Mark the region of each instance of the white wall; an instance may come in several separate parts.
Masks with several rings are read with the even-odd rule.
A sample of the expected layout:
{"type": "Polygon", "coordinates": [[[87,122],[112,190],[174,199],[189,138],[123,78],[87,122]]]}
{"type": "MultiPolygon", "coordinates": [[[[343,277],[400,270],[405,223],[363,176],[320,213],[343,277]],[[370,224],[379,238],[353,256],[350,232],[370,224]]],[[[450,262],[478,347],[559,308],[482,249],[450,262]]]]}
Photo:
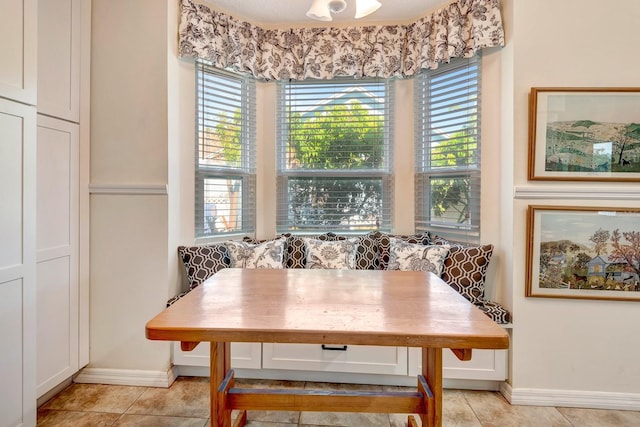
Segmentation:
{"type": "Polygon", "coordinates": [[[640,57],[637,53],[639,2],[635,0],[604,2],[597,0],[509,0],[504,3],[508,42],[503,55],[503,110],[502,145],[504,154],[513,157],[504,159],[503,166],[506,183],[513,176],[514,188],[504,188],[503,200],[505,211],[513,210],[513,240],[506,236],[504,242],[513,241],[512,271],[514,323],[511,379],[513,403],[561,404],[632,408],[640,409],[640,365],[637,360],[640,342],[637,338],[637,328],[640,318],[637,302],[589,301],[570,299],[525,298],[525,214],[528,204],[586,206],[640,206],[638,199],[629,201],[602,200],[602,196],[615,189],[633,190],[638,185],[631,183],[589,183],[527,182],[528,94],[531,87],[549,87],[640,86],[640,57]],[[582,199],[567,197],[575,189],[592,189],[596,196],[582,199]],[[530,188],[549,192],[549,197],[531,199],[521,190],[530,188]],[[513,189],[517,197],[511,202],[507,201],[513,189]]]}

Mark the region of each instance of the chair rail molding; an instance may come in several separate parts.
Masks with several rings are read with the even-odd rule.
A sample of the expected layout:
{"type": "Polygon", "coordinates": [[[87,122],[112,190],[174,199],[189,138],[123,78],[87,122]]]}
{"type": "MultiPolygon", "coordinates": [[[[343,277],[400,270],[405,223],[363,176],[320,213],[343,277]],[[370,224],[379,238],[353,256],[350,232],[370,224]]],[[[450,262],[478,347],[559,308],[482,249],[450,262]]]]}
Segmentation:
{"type": "Polygon", "coordinates": [[[588,200],[638,200],[640,197],[640,185],[635,188],[627,187],[617,188],[619,187],[577,187],[559,186],[550,187],[516,186],[514,189],[514,199],[543,199],[588,200]]]}
{"type": "Polygon", "coordinates": [[[89,190],[90,194],[95,195],[168,195],[168,188],[167,184],[89,184],[89,190]]]}

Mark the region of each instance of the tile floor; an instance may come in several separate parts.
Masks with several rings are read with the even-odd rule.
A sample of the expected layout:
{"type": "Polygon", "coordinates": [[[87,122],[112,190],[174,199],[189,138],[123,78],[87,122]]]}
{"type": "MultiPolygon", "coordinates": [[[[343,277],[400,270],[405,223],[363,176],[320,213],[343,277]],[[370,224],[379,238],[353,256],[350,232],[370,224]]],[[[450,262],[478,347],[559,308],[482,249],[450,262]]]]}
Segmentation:
{"type": "MultiPolygon", "coordinates": [[[[203,427],[209,425],[209,387],[208,378],[180,377],[169,389],[144,387],[116,386],[89,384],[72,384],[38,409],[38,426],[96,426],[203,427]]],[[[497,392],[445,390],[443,426],[536,426],[599,426],[640,426],[640,412],[548,407],[512,406],[497,392]]],[[[371,427],[391,427],[406,426],[408,415],[296,412],[271,412],[249,411],[247,427],[342,426],[371,427]]],[[[402,388],[393,387],[276,381],[239,380],[235,384],[244,387],[255,385],[262,387],[327,388],[369,390],[397,390],[402,388]]]]}

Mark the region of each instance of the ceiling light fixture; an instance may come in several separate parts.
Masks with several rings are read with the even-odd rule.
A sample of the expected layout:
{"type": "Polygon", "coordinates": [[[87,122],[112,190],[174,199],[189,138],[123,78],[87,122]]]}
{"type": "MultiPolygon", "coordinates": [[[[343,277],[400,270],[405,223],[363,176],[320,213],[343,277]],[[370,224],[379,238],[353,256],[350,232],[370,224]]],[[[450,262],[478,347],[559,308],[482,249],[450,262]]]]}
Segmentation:
{"type": "MultiPolygon", "coordinates": [[[[347,6],[346,0],[312,0],[312,4],[306,15],[310,18],[322,21],[332,21],[331,13],[339,13],[345,10],[347,6]]],[[[377,0],[356,0],[356,11],[355,18],[358,19],[366,16],[374,12],[381,7],[381,3],[377,0]]]]}

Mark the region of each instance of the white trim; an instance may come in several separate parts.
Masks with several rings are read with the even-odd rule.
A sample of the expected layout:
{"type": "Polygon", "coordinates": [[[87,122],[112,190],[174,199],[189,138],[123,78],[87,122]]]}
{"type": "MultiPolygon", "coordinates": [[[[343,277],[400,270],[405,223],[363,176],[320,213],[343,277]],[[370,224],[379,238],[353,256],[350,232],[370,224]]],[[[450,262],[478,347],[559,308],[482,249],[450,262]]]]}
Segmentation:
{"type": "Polygon", "coordinates": [[[575,200],[579,199],[608,200],[632,200],[637,201],[640,196],[640,189],[636,188],[617,188],[613,187],[601,188],[571,187],[543,187],[518,186],[514,188],[514,199],[560,199],[575,200]]]}
{"type": "Polygon", "coordinates": [[[154,371],[138,370],[116,369],[90,368],[85,368],[72,380],[76,383],[105,384],[112,385],[144,386],[149,387],[170,387],[177,377],[177,370],[174,366],[167,371],[154,371]]]}
{"type": "Polygon", "coordinates": [[[93,184],[89,185],[89,194],[96,195],[168,195],[168,189],[166,184],[140,184],[136,185],[130,184],[93,184]]]}
{"type": "Polygon", "coordinates": [[[514,388],[505,383],[500,389],[505,398],[513,405],[550,406],[600,409],[615,410],[623,410],[640,411],[640,393],[634,393],[605,392],[597,391],[565,390],[514,388]]]}

